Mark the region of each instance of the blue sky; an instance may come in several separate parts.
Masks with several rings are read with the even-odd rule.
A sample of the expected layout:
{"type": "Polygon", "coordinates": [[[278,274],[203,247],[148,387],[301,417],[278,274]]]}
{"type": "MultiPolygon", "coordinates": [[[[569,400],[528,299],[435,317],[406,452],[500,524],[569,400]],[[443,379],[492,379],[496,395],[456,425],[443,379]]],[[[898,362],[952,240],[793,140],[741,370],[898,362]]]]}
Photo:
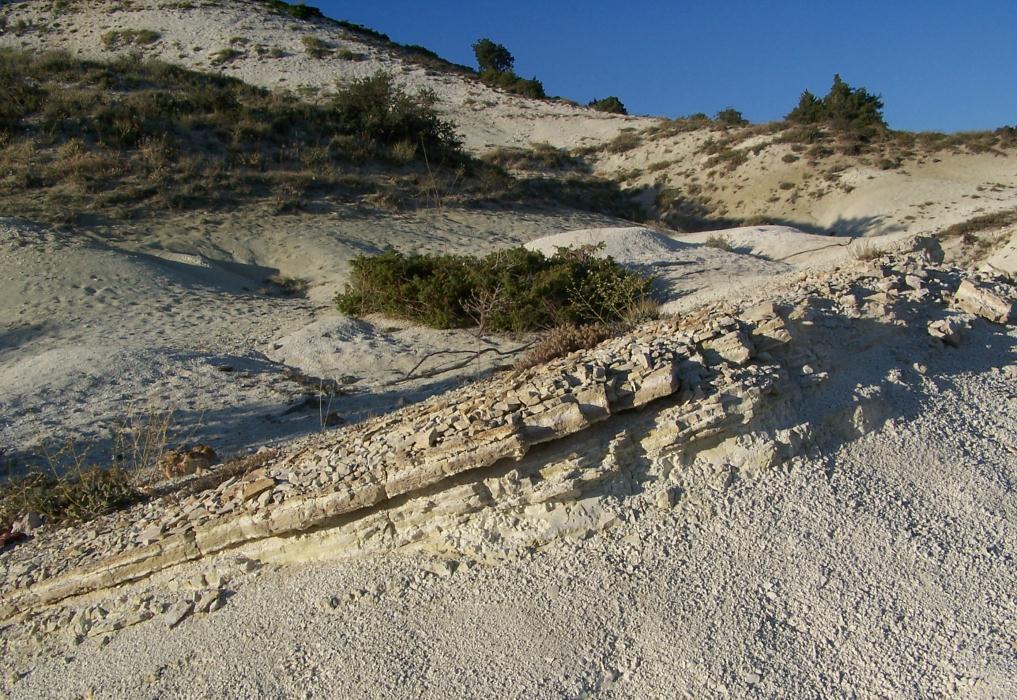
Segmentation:
{"type": "Polygon", "coordinates": [[[371,2],[308,0],[332,17],[357,22],[387,33],[394,41],[424,45],[450,60],[473,66],[471,42],[483,36],[505,45],[515,57],[518,74],[541,79],[548,93],[584,102],[611,94],[619,96],[632,113],[675,116],[703,111],[711,114],[732,105],[754,122],[781,118],[795,103],[804,88],[824,95],[836,71],[852,86],[862,86],[883,96],[887,120],[894,129],[950,131],[984,129],[1017,124],[1017,0],[924,1],[738,0],[672,2],[644,0],[561,2],[528,0],[474,1],[378,0],[371,2]]]}

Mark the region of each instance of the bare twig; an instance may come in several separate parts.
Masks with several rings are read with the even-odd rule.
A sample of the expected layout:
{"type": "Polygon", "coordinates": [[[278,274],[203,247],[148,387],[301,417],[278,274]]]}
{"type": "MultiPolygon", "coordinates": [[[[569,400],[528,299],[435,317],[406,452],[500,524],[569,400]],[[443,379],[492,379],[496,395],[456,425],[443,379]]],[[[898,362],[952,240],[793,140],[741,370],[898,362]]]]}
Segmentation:
{"type": "Polygon", "coordinates": [[[429,378],[468,366],[472,362],[481,356],[490,353],[503,357],[511,357],[532,347],[536,341],[532,341],[513,350],[505,352],[493,347],[489,347],[479,350],[447,350],[435,351],[427,354],[409,371],[401,378],[388,383],[389,385],[403,383],[415,379],[429,378]],[[451,364],[440,366],[419,374],[413,375],[426,361],[435,357],[445,355],[464,355],[470,355],[465,359],[451,364]]]}

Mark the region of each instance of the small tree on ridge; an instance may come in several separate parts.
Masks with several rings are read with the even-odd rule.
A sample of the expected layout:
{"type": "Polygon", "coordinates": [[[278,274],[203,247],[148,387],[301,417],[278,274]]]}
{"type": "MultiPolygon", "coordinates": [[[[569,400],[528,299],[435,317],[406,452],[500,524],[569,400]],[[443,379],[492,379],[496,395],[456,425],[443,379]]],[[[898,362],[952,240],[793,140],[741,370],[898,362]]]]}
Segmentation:
{"type": "Polygon", "coordinates": [[[480,73],[491,71],[499,73],[507,73],[512,71],[514,64],[514,58],[505,46],[498,44],[487,38],[480,38],[472,46],[480,73]]]}

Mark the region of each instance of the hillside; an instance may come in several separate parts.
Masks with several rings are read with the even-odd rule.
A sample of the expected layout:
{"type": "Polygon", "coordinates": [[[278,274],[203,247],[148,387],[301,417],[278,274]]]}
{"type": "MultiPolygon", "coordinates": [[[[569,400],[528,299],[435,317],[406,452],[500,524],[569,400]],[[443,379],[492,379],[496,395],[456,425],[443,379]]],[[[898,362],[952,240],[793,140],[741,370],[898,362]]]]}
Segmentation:
{"type": "Polygon", "coordinates": [[[340,85],[384,70],[410,91],[425,89],[435,92],[442,113],[456,124],[470,153],[480,156],[506,148],[529,150],[536,146],[574,152],[597,174],[620,183],[644,204],[651,216],[683,229],[761,221],[799,226],[811,231],[855,235],[898,232],[929,233],[985,213],[1011,208],[1017,183],[1017,146],[1011,133],[946,135],[901,133],[862,154],[782,124],[734,127],[696,118],[673,120],[605,114],[559,101],[526,99],[487,87],[476,78],[427,54],[397,46],[373,33],[321,18],[297,19],[273,9],[268,3],[231,1],[210,3],[184,3],[118,2],[8,3],[6,26],[0,45],[67,49],[83,57],[106,60],[133,52],[197,70],[221,72],[261,87],[291,90],[312,101],[323,99],[340,85]],[[152,32],[146,43],[105,39],[125,30],[152,32]]]}
{"type": "Polygon", "coordinates": [[[746,124],[734,114],[669,119],[605,114],[558,99],[531,99],[487,87],[473,71],[369,29],[275,0],[7,0],[0,12],[0,697],[1013,697],[1017,692],[1013,546],[1017,546],[1017,136],[1013,128],[943,136],[831,121],[746,124]]]}

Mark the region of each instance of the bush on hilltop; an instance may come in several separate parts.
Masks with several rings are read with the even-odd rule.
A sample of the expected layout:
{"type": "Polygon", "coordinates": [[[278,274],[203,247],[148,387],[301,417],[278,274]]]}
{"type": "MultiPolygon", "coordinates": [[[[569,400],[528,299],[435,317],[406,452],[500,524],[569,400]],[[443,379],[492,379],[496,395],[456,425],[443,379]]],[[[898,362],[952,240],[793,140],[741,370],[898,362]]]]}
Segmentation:
{"type": "Polygon", "coordinates": [[[628,115],[627,109],[617,96],[609,96],[601,99],[595,99],[590,101],[587,106],[598,111],[615,114],[628,115]]]}

